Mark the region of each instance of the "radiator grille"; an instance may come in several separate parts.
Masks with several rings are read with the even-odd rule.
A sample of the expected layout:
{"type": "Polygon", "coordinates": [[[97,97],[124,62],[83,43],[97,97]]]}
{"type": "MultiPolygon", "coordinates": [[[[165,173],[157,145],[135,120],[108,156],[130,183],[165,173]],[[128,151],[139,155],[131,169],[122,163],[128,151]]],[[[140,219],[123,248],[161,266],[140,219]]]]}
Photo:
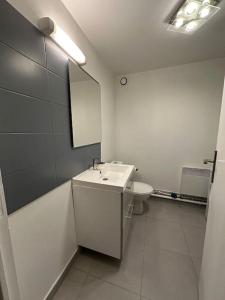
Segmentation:
{"type": "Polygon", "coordinates": [[[184,166],[186,167],[182,167],[181,181],[180,188],[180,197],[183,198],[193,200],[206,202],[207,200],[209,189],[210,178],[211,174],[211,170],[204,168],[188,167],[184,166]]]}

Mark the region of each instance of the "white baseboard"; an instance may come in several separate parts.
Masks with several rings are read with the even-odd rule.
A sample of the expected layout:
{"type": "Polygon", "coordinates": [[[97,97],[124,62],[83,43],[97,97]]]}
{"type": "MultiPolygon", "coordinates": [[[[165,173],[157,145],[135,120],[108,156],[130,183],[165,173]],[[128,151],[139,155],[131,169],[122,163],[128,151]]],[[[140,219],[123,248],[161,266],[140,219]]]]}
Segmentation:
{"type": "Polygon", "coordinates": [[[69,259],[65,266],[61,272],[58,276],[54,283],[52,285],[49,291],[46,296],[45,296],[43,300],[50,300],[53,296],[57,290],[58,288],[58,287],[63,279],[74,259],[78,253],[79,247],[77,247],[77,248],[70,258],[69,259]]]}

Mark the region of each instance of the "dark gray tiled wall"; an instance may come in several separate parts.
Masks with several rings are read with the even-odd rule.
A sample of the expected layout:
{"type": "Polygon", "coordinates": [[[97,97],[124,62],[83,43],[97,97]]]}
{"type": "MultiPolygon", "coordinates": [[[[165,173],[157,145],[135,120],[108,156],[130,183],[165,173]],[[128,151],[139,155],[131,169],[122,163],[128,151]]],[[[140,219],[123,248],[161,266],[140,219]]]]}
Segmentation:
{"type": "Polygon", "coordinates": [[[47,68],[57,74],[64,78],[67,78],[68,75],[67,70],[67,65],[64,63],[66,59],[67,59],[65,54],[61,50],[58,46],[57,48],[56,46],[52,40],[48,39],[46,40],[46,44],[47,62],[47,68]]]}
{"type": "MultiPolygon", "coordinates": [[[[51,90],[48,94],[48,71],[44,68],[16,51],[1,43],[1,35],[0,38],[0,64],[1,68],[0,77],[0,87],[31,96],[39,98],[39,99],[48,100],[51,95],[51,90]]],[[[0,11],[0,20],[1,18],[1,9],[0,11]]]]}
{"type": "Polygon", "coordinates": [[[44,46],[44,38],[42,34],[38,30],[38,29],[31,25],[28,20],[27,20],[7,3],[8,2],[4,0],[0,0],[0,12],[1,16],[0,21],[0,33],[1,41],[5,43],[11,47],[22,53],[26,56],[40,64],[43,65],[45,64],[44,46]]]}
{"type": "Polygon", "coordinates": [[[0,115],[0,128],[1,132],[8,133],[14,132],[15,133],[47,133],[51,132],[52,126],[52,119],[49,117],[52,111],[52,107],[51,103],[32,98],[32,97],[21,95],[10,91],[4,90],[0,88],[0,106],[1,110],[0,115]]]}
{"type": "Polygon", "coordinates": [[[27,204],[56,187],[87,168],[92,157],[100,157],[100,144],[73,149],[71,141],[71,131],[68,88],[68,60],[64,52],[51,41],[47,39],[31,24],[4,0],[0,0],[0,122],[0,167],[2,172],[8,212],[11,213],[27,204]]]}

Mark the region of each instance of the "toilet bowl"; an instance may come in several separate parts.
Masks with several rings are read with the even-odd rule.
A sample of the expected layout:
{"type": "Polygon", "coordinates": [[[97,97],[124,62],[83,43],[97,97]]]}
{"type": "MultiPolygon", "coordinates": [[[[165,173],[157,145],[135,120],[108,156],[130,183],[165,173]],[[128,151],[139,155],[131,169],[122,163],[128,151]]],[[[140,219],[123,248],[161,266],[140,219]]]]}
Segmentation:
{"type": "MultiPolygon", "coordinates": [[[[154,191],[153,187],[148,184],[141,182],[133,181],[133,185],[131,191],[128,192],[131,192],[134,196],[134,205],[133,214],[140,215],[144,213],[144,203],[150,196],[154,191]]],[[[117,164],[123,164],[123,162],[121,161],[113,161],[110,163],[117,164]]],[[[139,169],[135,168],[137,172],[137,170],[139,169]]]]}
{"type": "Polygon", "coordinates": [[[144,210],[144,201],[148,199],[148,197],[152,194],[154,190],[153,187],[148,184],[142,182],[138,182],[134,181],[133,184],[132,192],[134,196],[134,209],[133,213],[138,215],[143,214],[144,210]]]}

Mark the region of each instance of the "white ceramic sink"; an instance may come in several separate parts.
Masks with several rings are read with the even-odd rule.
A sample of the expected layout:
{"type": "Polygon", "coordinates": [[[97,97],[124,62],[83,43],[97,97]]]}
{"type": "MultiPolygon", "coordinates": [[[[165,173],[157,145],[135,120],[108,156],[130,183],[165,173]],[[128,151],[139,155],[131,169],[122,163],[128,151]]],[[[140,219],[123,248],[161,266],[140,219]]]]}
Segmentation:
{"type": "Polygon", "coordinates": [[[98,166],[98,170],[89,169],[80,174],[73,178],[73,184],[93,187],[98,188],[114,190],[121,191],[121,192],[125,189],[128,182],[136,168],[132,165],[106,163],[98,166]]]}

